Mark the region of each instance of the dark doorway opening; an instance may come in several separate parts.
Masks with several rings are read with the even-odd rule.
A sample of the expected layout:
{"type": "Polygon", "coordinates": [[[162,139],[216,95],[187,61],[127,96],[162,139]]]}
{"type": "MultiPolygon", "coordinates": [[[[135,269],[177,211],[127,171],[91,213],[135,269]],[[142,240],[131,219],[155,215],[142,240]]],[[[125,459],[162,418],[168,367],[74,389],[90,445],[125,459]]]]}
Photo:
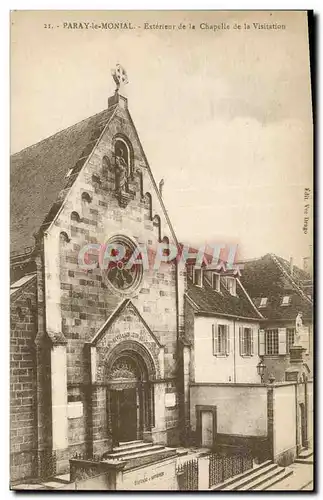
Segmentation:
{"type": "Polygon", "coordinates": [[[126,351],[113,362],[110,370],[107,391],[107,407],[109,432],[112,437],[113,446],[117,446],[121,442],[132,441],[142,439],[145,433],[150,431],[153,425],[153,386],[149,381],[147,369],[145,364],[141,358],[135,353],[130,351],[126,351]]]}
{"type": "Polygon", "coordinates": [[[137,393],[136,388],[130,388],[121,390],[111,391],[111,404],[112,426],[112,432],[114,440],[116,443],[135,440],[137,439],[137,432],[141,430],[138,427],[138,423],[137,412],[139,408],[137,406],[137,393]]]}

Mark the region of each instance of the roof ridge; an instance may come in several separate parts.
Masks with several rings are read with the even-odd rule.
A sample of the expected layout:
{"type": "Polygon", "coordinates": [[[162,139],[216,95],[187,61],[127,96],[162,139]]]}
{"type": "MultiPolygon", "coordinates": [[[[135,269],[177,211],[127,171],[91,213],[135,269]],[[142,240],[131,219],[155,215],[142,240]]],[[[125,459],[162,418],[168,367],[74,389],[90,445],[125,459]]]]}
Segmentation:
{"type": "Polygon", "coordinates": [[[138,309],[130,298],[125,298],[127,299],[122,300],[110,315],[103,323],[91,340],[90,340],[85,343],[93,345],[97,345],[103,337],[109,327],[117,320],[127,307],[131,307],[135,313],[146,329],[155,341],[159,347],[163,347],[159,340],[142,315],[138,309]]]}
{"type": "Polygon", "coordinates": [[[128,115],[140,147],[146,164],[148,172],[150,175],[153,186],[155,188],[155,192],[158,199],[167,222],[177,247],[179,247],[179,242],[177,238],[176,233],[169,216],[165,205],[162,197],[157,186],[156,182],[149,163],[142,144],[141,139],[131,115],[131,114],[127,106],[126,111],[128,115]]]}
{"type": "MultiPolygon", "coordinates": [[[[85,167],[88,163],[95,149],[98,145],[105,132],[113,117],[114,117],[117,110],[117,105],[115,105],[110,108],[103,111],[110,111],[110,116],[109,114],[105,124],[97,139],[95,139],[95,142],[86,158],[84,155],[85,160],[79,171],[75,173],[75,177],[70,186],[68,182],[63,189],[65,192],[64,196],[57,211],[53,217],[48,226],[47,231],[50,229],[65,205],[68,197],[75,184],[76,181],[85,167]]],[[[47,217],[50,212],[49,211],[45,219],[45,221],[47,217]]],[[[54,203],[54,205],[57,201],[57,197],[54,203]]],[[[92,116],[97,116],[96,114],[92,116]]]]}
{"type": "Polygon", "coordinates": [[[99,112],[89,116],[63,129],[61,129],[54,133],[46,137],[31,145],[26,147],[19,151],[10,155],[11,158],[33,148],[40,145],[41,143],[46,141],[49,139],[53,138],[58,135],[65,132],[74,127],[101,114],[111,109],[112,107],[111,105],[111,108],[106,108],[99,112]]]}
{"type": "Polygon", "coordinates": [[[213,289],[212,285],[209,281],[206,276],[203,276],[203,282],[202,286],[198,286],[194,285],[193,280],[188,275],[188,281],[189,287],[186,293],[186,295],[197,308],[200,313],[205,313],[215,315],[248,319],[253,320],[257,320],[264,319],[262,315],[244,292],[243,286],[241,287],[243,294],[238,297],[233,297],[223,284],[220,285],[222,289],[220,293],[213,289]],[[206,300],[211,310],[207,311],[199,302],[198,298],[193,296],[196,288],[196,293],[206,294],[206,300]],[[232,310],[232,299],[238,299],[239,307],[243,308],[241,313],[236,311],[236,301],[232,310]],[[226,309],[225,311],[221,311],[221,307],[216,301],[220,296],[222,304],[226,309]],[[232,312],[226,312],[228,311],[227,307],[230,303],[231,305],[232,312]],[[246,305],[248,309],[247,316],[244,309],[246,305]]]}
{"type": "Polygon", "coordinates": [[[298,285],[291,275],[287,272],[279,261],[276,255],[272,253],[270,255],[273,261],[277,266],[289,280],[302,297],[308,302],[312,305],[312,301],[303,291],[298,285]]]}
{"type": "Polygon", "coordinates": [[[237,281],[240,287],[246,296],[248,300],[253,308],[257,313],[261,319],[265,319],[264,317],[258,309],[249,295],[247,291],[243,285],[242,284],[239,278],[236,278],[237,281]]]}
{"type": "Polygon", "coordinates": [[[30,286],[33,282],[36,277],[37,279],[37,273],[30,273],[23,276],[30,276],[28,280],[20,285],[19,287],[13,287],[14,284],[19,282],[23,277],[18,280],[14,283],[12,283],[10,287],[10,291],[12,292],[10,296],[10,302],[12,303],[17,299],[21,292],[22,292],[30,286]]]}

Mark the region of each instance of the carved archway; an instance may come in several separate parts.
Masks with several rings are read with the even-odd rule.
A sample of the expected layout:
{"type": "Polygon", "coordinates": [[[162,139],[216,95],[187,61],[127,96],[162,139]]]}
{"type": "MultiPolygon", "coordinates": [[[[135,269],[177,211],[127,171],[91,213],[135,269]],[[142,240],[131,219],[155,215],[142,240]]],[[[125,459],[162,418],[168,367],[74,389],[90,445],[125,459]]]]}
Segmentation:
{"type": "Polygon", "coordinates": [[[150,431],[153,425],[153,403],[154,397],[152,380],[156,379],[156,370],[154,365],[154,361],[144,346],[134,341],[124,341],[112,349],[105,358],[105,381],[107,388],[107,402],[109,434],[112,436],[112,440],[115,445],[123,441],[129,441],[137,439],[142,439],[144,433],[150,431]]]}
{"type": "Polygon", "coordinates": [[[105,357],[105,379],[108,380],[110,379],[110,373],[111,369],[116,361],[122,356],[128,356],[132,359],[135,359],[138,364],[141,368],[141,370],[145,370],[147,373],[147,380],[153,381],[156,377],[156,369],[154,361],[152,357],[148,351],[143,345],[138,342],[131,340],[125,340],[119,344],[114,347],[111,351],[109,351],[105,357]]]}

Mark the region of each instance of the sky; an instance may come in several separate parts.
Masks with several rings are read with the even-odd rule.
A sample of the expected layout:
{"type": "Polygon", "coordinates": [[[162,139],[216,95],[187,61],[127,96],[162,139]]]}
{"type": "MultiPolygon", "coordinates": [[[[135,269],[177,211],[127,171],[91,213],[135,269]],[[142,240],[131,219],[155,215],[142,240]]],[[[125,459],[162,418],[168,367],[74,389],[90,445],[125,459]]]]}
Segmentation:
{"type": "Polygon", "coordinates": [[[156,182],[164,178],[163,198],[178,239],[193,246],[216,243],[238,244],[240,258],[253,258],[272,252],[288,259],[292,256],[298,266],[309,253],[311,234],[304,235],[304,189],[312,187],[312,116],[306,15],[302,12],[206,12],[162,12],[54,11],[40,12],[14,12],[11,21],[11,152],[15,153],[107,107],[108,97],[113,94],[115,86],[110,71],[118,61],[128,72],[129,83],[125,88],[130,111],[156,182]],[[104,30],[66,29],[63,22],[133,22],[133,30],[104,30]],[[144,23],[186,24],[186,29],[165,30],[143,29],[144,23]],[[253,23],[286,25],[282,30],[256,29],[253,23]],[[201,23],[207,24],[210,29],[201,29],[201,23]],[[244,23],[250,24],[250,29],[244,29],[244,23]],[[189,28],[189,23],[195,25],[195,30],[189,28]]]}

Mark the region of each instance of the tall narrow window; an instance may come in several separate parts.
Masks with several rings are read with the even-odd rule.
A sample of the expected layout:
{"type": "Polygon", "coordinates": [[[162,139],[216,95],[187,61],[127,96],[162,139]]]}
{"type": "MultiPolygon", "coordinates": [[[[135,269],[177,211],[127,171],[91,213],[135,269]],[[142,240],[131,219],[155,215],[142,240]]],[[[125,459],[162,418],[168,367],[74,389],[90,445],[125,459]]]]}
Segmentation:
{"type": "Polygon", "coordinates": [[[193,281],[195,285],[202,287],[202,269],[200,268],[194,268],[193,273],[193,281]]]}
{"type": "Polygon", "coordinates": [[[232,277],[227,276],[223,276],[222,279],[222,281],[224,285],[227,289],[231,295],[236,296],[236,279],[232,277]]]}
{"type": "Polygon", "coordinates": [[[230,294],[234,296],[236,296],[236,279],[234,278],[228,277],[227,281],[228,285],[228,289],[230,294]]]}
{"type": "Polygon", "coordinates": [[[248,328],[242,327],[239,328],[240,346],[240,355],[243,356],[252,356],[253,354],[253,344],[254,346],[253,337],[253,332],[252,328],[246,327],[248,328]]]}
{"type": "Polygon", "coordinates": [[[158,242],[162,241],[161,240],[161,221],[159,215],[155,215],[153,219],[153,227],[155,228],[157,235],[158,242]]]}
{"type": "Polygon", "coordinates": [[[286,341],[287,353],[289,353],[291,347],[293,346],[295,338],[295,328],[287,328],[286,331],[286,341]]]}
{"type": "Polygon", "coordinates": [[[265,331],[265,354],[268,355],[278,355],[279,353],[279,344],[278,329],[271,329],[265,331]]]}
{"type": "Polygon", "coordinates": [[[229,325],[223,325],[219,324],[219,325],[214,324],[212,327],[213,356],[225,356],[229,355],[230,351],[229,325]]]}
{"type": "Polygon", "coordinates": [[[220,290],[220,275],[216,273],[213,273],[212,276],[212,285],[213,289],[219,292],[220,290]]]}

